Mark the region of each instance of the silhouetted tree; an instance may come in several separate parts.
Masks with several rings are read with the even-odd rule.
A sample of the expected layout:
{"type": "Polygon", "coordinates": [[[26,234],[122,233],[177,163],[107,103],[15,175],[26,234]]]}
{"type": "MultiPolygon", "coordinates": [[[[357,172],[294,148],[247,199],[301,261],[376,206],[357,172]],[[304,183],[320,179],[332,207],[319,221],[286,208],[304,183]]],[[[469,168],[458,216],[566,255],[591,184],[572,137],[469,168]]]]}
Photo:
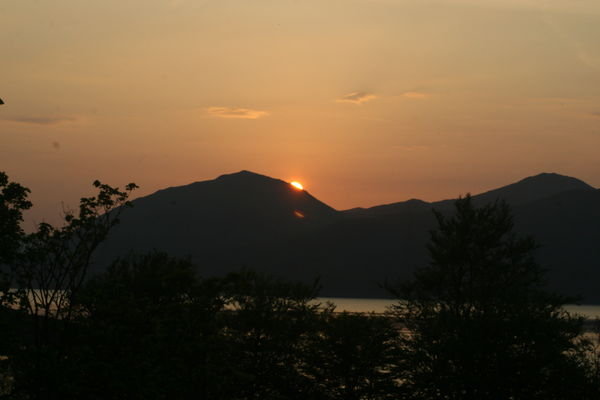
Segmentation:
{"type": "Polygon", "coordinates": [[[6,173],[0,171],[0,397],[5,394],[11,393],[13,389],[10,360],[5,355],[12,354],[19,344],[19,339],[22,333],[19,328],[22,316],[14,308],[17,300],[12,290],[13,284],[10,273],[10,264],[14,262],[22,249],[22,244],[25,234],[21,226],[23,219],[23,212],[31,207],[31,203],[28,199],[29,189],[14,182],[10,182],[6,173]]]}
{"type": "Polygon", "coordinates": [[[189,260],[173,258],[163,253],[156,252],[140,256],[132,256],[115,261],[106,272],[90,280],[83,288],[78,305],[84,311],[78,321],[81,332],[72,340],[77,344],[71,351],[71,358],[80,369],[69,377],[78,385],[71,390],[80,398],[177,399],[194,398],[219,398],[218,393],[226,377],[221,366],[223,348],[220,336],[221,326],[217,319],[224,306],[224,299],[220,296],[222,281],[215,279],[201,280],[196,277],[196,268],[189,260]]]}
{"type": "Polygon", "coordinates": [[[396,365],[400,356],[398,352],[398,331],[391,318],[385,315],[337,313],[325,309],[321,314],[321,326],[309,349],[305,372],[314,378],[319,394],[324,399],[358,400],[395,399],[398,394],[398,373],[396,365]]]}
{"type": "Polygon", "coordinates": [[[299,399],[314,398],[316,389],[313,382],[302,370],[308,343],[318,328],[319,303],[314,302],[319,289],[317,281],[312,285],[282,281],[270,276],[243,269],[241,272],[231,274],[226,278],[228,286],[224,294],[228,299],[230,311],[227,316],[225,332],[230,360],[233,392],[230,399],[299,399]]]}
{"type": "Polygon", "coordinates": [[[584,350],[582,357],[582,361],[585,365],[588,379],[590,384],[588,398],[592,398],[596,399],[600,398],[600,319],[596,318],[593,320],[588,320],[586,323],[587,328],[585,334],[580,339],[580,343],[584,350]]]}
{"type": "Polygon", "coordinates": [[[14,182],[10,182],[6,173],[0,171],[0,306],[11,306],[14,302],[14,292],[9,290],[13,285],[10,273],[10,265],[14,262],[22,248],[25,234],[21,226],[23,219],[23,212],[29,209],[32,205],[28,199],[29,189],[14,182]]]}
{"type": "Polygon", "coordinates": [[[57,228],[47,223],[40,223],[37,231],[27,236],[23,242],[23,253],[13,264],[13,273],[16,284],[24,299],[32,299],[26,303],[29,308],[30,314],[69,319],[72,312],[73,299],[84,281],[90,265],[92,255],[100,243],[105,240],[110,230],[116,225],[123,210],[130,205],[128,199],[130,192],[138,187],[132,183],[127,185],[124,192],[95,180],[93,184],[98,190],[97,196],[81,198],[77,215],[69,212],[64,215],[65,224],[61,227],[57,228]]]}
{"type": "MultiPolygon", "coordinates": [[[[127,206],[129,193],[136,188],[136,184],[128,184],[124,192],[96,181],[94,185],[98,190],[97,196],[81,198],[78,214],[66,213],[63,227],[56,228],[46,223],[40,224],[36,232],[26,235],[18,228],[12,236],[18,243],[10,247],[13,256],[7,258],[9,283],[11,287],[10,305],[5,301],[4,312],[13,316],[13,323],[8,331],[19,335],[19,344],[7,353],[13,379],[14,396],[21,394],[26,398],[56,398],[60,379],[66,377],[63,373],[69,362],[63,357],[70,342],[66,340],[73,315],[76,296],[85,279],[93,252],[117,222],[121,212],[127,206]],[[15,323],[15,313],[19,314],[19,322],[15,323]]],[[[7,185],[17,195],[9,214],[13,229],[22,219],[19,210],[30,206],[23,195],[28,192],[17,184],[7,185]]]]}
{"type": "Polygon", "coordinates": [[[12,262],[19,251],[24,234],[21,224],[23,220],[23,211],[28,210],[32,205],[28,199],[29,189],[17,183],[9,181],[6,173],[0,171],[0,265],[12,262]]]}
{"type": "Polygon", "coordinates": [[[316,292],[314,287],[284,282],[270,277],[245,270],[222,278],[201,279],[196,276],[194,267],[189,261],[172,258],[160,252],[130,257],[113,263],[106,272],[90,280],[85,286],[80,297],[81,319],[77,321],[81,332],[71,340],[76,344],[71,350],[69,358],[79,369],[69,373],[71,391],[81,398],[104,398],[159,399],[179,398],[234,399],[279,399],[314,398],[314,380],[302,373],[311,336],[317,334],[318,305],[311,302],[316,292]]]}
{"type": "Polygon", "coordinates": [[[402,343],[405,358],[401,362],[406,398],[429,399],[553,399],[585,398],[586,383],[579,351],[575,340],[582,331],[582,319],[570,317],[561,307],[572,299],[547,292],[544,287],[543,270],[534,260],[535,243],[531,237],[520,238],[515,235],[509,207],[502,201],[476,208],[468,196],[455,202],[456,212],[451,218],[435,212],[439,227],[432,233],[428,248],[431,260],[429,265],[416,271],[414,281],[390,288],[399,300],[393,311],[405,328],[402,343]]]}

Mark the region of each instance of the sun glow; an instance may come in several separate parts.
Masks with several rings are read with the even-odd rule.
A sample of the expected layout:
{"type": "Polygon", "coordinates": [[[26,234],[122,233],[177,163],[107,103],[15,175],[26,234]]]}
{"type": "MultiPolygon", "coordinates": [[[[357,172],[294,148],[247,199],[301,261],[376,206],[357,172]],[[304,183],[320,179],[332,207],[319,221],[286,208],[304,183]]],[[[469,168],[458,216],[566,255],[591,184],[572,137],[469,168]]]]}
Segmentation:
{"type": "Polygon", "coordinates": [[[292,181],[294,182],[290,182],[290,186],[291,185],[297,189],[299,190],[303,190],[303,185],[300,183],[296,181],[292,181]]]}

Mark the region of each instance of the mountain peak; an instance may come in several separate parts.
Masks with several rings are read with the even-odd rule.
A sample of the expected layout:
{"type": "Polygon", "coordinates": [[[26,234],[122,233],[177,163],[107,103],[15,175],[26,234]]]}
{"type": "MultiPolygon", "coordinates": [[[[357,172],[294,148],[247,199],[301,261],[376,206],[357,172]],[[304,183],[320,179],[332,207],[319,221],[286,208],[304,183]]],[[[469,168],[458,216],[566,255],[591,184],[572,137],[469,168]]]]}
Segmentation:
{"type": "Polygon", "coordinates": [[[514,205],[528,202],[538,200],[542,198],[550,197],[563,192],[582,190],[594,190],[594,188],[586,183],[576,178],[571,177],[555,173],[542,173],[525,178],[515,183],[474,196],[480,201],[487,202],[501,198],[514,205]]]}
{"type": "Polygon", "coordinates": [[[234,173],[224,174],[219,176],[215,180],[220,180],[241,179],[259,179],[278,180],[273,178],[247,170],[243,170],[234,173]]]}
{"type": "Polygon", "coordinates": [[[567,186],[571,187],[571,190],[575,190],[580,189],[585,190],[594,189],[593,187],[582,181],[576,178],[556,173],[551,173],[543,172],[543,173],[525,178],[516,183],[525,183],[532,184],[530,183],[543,184],[554,185],[567,186]]]}

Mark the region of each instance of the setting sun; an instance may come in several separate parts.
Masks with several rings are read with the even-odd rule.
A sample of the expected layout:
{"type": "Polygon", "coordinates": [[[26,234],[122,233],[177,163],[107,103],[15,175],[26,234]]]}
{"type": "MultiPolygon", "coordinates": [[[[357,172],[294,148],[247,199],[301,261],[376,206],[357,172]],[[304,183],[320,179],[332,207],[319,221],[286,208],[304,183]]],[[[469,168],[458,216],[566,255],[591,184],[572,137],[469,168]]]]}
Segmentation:
{"type": "Polygon", "coordinates": [[[294,181],[289,184],[291,185],[297,189],[299,190],[303,190],[303,185],[300,183],[296,181],[294,181]]]}

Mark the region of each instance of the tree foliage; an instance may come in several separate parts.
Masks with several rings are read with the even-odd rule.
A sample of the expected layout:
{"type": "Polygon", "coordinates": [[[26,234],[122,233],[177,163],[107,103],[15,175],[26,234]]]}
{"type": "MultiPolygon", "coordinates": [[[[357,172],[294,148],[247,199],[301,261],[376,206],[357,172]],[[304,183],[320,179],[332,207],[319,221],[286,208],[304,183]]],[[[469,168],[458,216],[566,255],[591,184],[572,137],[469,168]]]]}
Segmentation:
{"type": "Polygon", "coordinates": [[[74,392],[81,398],[126,398],[131,399],[212,398],[204,394],[219,392],[215,389],[222,377],[218,362],[221,345],[217,339],[218,325],[217,321],[218,311],[222,310],[224,302],[220,294],[220,283],[213,280],[198,280],[194,266],[188,260],[172,258],[165,254],[155,252],[141,256],[132,256],[118,260],[111,264],[106,272],[93,278],[85,284],[78,305],[84,312],[77,321],[79,331],[72,339],[71,356],[79,367],[79,373],[70,376],[74,392]]]}
{"type": "Polygon", "coordinates": [[[582,331],[582,319],[571,317],[561,307],[573,299],[548,292],[545,288],[542,269],[534,260],[535,241],[528,237],[518,237],[513,231],[513,223],[509,208],[503,201],[476,208],[468,195],[455,203],[456,213],[448,217],[437,211],[438,230],[432,231],[428,248],[431,260],[429,265],[418,270],[413,281],[391,288],[393,293],[400,299],[393,311],[405,328],[402,343],[405,354],[403,369],[404,388],[409,398],[426,399],[551,399],[584,398],[585,386],[576,339],[582,331]]]}
{"type": "Polygon", "coordinates": [[[32,205],[28,199],[29,189],[26,188],[15,182],[10,182],[6,173],[0,171],[0,265],[10,263],[19,251],[20,243],[24,235],[21,225],[23,218],[23,211],[28,210],[32,205]]]}
{"type": "Polygon", "coordinates": [[[282,281],[271,276],[247,270],[243,270],[238,273],[231,274],[226,278],[227,284],[225,294],[231,311],[226,314],[224,334],[230,358],[231,374],[237,377],[232,398],[241,399],[301,399],[313,396],[314,386],[308,376],[302,372],[309,340],[317,331],[319,304],[314,301],[318,292],[318,281],[310,285],[282,281]]]}
{"type": "Polygon", "coordinates": [[[23,239],[25,234],[21,226],[23,219],[23,212],[29,209],[32,205],[28,199],[29,189],[14,182],[10,182],[8,177],[5,172],[0,171],[0,306],[13,303],[14,301],[13,294],[10,290],[11,286],[11,281],[9,271],[9,266],[17,257],[21,248],[23,239]]]}
{"type": "Polygon", "coordinates": [[[104,241],[109,231],[116,225],[123,210],[130,205],[128,199],[130,192],[138,187],[133,183],[126,186],[124,192],[98,181],[92,183],[99,193],[95,196],[81,198],[78,213],[68,212],[64,215],[64,226],[55,227],[47,223],[40,223],[37,231],[25,237],[22,243],[22,254],[13,264],[12,273],[15,285],[22,293],[21,298],[27,300],[26,305],[34,315],[55,315],[63,319],[71,317],[73,299],[84,281],[90,266],[92,255],[100,243],[104,241]]]}
{"type": "Polygon", "coordinates": [[[1,342],[0,357],[3,373],[11,374],[11,390],[13,397],[25,393],[24,398],[52,398],[56,391],[56,387],[68,366],[65,355],[70,344],[68,337],[71,320],[74,315],[75,298],[86,277],[93,252],[117,223],[122,210],[129,205],[128,199],[130,192],[136,188],[136,184],[128,184],[124,192],[95,180],[93,184],[99,193],[95,196],[81,198],[78,213],[65,213],[63,226],[57,228],[47,223],[41,223],[35,232],[26,235],[20,225],[23,219],[22,212],[32,206],[27,197],[29,190],[18,184],[9,182],[6,174],[0,172],[0,188],[2,188],[0,200],[0,264],[3,282],[0,292],[2,302],[0,312],[1,342]]]}
{"type": "Polygon", "coordinates": [[[391,319],[384,315],[323,312],[321,316],[321,325],[318,335],[314,335],[306,371],[312,376],[323,399],[338,399],[353,400],[368,399],[372,400],[393,399],[398,397],[397,363],[401,357],[398,344],[398,330],[391,319]]]}

